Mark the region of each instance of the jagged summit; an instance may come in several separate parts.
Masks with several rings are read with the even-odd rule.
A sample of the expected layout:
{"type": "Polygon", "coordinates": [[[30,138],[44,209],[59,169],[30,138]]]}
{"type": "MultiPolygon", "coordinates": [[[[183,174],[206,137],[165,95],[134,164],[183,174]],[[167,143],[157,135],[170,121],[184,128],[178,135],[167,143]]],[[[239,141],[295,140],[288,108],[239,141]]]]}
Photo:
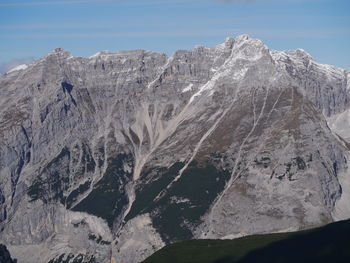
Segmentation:
{"type": "Polygon", "coordinates": [[[47,57],[51,55],[57,55],[63,57],[70,57],[73,55],[68,51],[67,51],[64,49],[60,47],[56,48],[55,48],[46,55],[45,57],[47,57]]]}
{"type": "Polygon", "coordinates": [[[252,38],[247,34],[242,34],[240,35],[239,35],[235,37],[226,37],[223,43],[242,42],[249,41],[256,41],[257,39],[252,38]]]}
{"type": "MultiPolygon", "coordinates": [[[[245,49],[241,58],[248,59],[255,59],[259,57],[259,53],[263,52],[267,53],[269,50],[268,48],[261,40],[253,38],[246,34],[242,34],[235,37],[228,37],[221,43],[211,48],[215,49],[220,52],[227,50],[231,50],[239,56],[240,49],[245,49]]],[[[133,55],[137,56],[141,55],[145,53],[159,53],[151,51],[139,49],[140,50],[128,50],[112,52],[107,50],[98,52],[91,56],[87,57],[87,59],[95,60],[99,58],[108,59],[117,59],[121,56],[128,56],[133,55]]],[[[287,59],[288,57],[292,57],[306,61],[307,60],[311,60],[316,63],[309,53],[302,49],[296,49],[298,50],[278,51],[270,51],[272,54],[275,60],[287,59]]],[[[57,47],[50,52],[43,58],[49,57],[53,55],[58,56],[62,59],[70,59],[75,58],[70,52],[60,47],[57,47]]],[[[169,59],[176,55],[176,51],[169,59]]],[[[206,47],[200,46],[195,48],[204,48],[206,47]]],[[[10,71],[6,73],[10,73],[14,71],[10,71]]],[[[166,54],[160,53],[164,56],[166,54]]],[[[185,52],[187,50],[182,50],[185,52]]]]}
{"type": "Polygon", "coordinates": [[[52,53],[62,53],[66,52],[63,48],[59,47],[54,49],[53,49],[52,53]]]}

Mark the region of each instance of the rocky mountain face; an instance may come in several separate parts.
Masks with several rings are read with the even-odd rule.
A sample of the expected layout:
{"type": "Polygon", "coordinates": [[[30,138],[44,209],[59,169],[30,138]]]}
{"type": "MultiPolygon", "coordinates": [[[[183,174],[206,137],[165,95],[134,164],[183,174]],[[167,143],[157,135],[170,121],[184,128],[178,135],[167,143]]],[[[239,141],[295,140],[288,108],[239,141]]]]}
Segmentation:
{"type": "Polygon", "coordinates": [[[350,217],[350,172],[348,165],[350,154],[349,120],[350,71],[317,63],[303,50],[281,52],[269,50],[261,41],[242,35],[211,48],[197,47],[193,50],[179,50],[172,56],[141,50],[112,53],[102,52],[88,58],[75,57],[59,48],[25,68],[0,76],[0,242],[6,244],[13,256],[20,262],[139,262],[169,242],[194,238],[233,238],[243,235],[303,229],[350,217]]]}

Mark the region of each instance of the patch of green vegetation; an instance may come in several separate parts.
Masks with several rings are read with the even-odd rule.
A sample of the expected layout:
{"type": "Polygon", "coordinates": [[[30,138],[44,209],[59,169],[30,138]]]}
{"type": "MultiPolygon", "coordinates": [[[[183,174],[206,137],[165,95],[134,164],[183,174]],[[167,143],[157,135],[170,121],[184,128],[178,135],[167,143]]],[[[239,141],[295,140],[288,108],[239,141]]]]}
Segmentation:
{"type": "Polygon", "coordinates": [[[217,170],[214,166],[208,164],[204,167],[195,167],[187,168],[183,173],[180,179],[174,183],[165,196],[159,201],[160,209],[160,216],[156,217],[153,222],[156,227],[166,241],[181,240],[192,238],[191,227],[200,223],[200,218],[208,209],[219,193],[223,190],[226,183],[229,178],[229,172],[217,170]],[[180,202],[174,202],[173,198],[180,199],[180,202]],[[181,200],[191,200],[183,203],[181,200]]]}
{"type": "Polygon", "coordinates": [[[95,234],[91,233],[89,233],[88,238],[90,240],[94,241],[99,244],[104,245],[108,245],[112,243],[109,241],[107,241],[103,240],[101,236],[100,235],[96,236],[95,234]]]}
{"type": "Polygon", "coordinates": [[[48,164],[46,169],[48,169],[53,166],[54,166],[60,162],[64,157],[68,157],[69,160],[70,158],[70,152],[68,148],[66,147],[64,147],[61,151],[58,156],[56,156],[53,160],[48,163],[50,164],[48,164]]]}
{"type": "Polygon", "coordinates": [[[31,198],[30,202],[40,199],[45,203],[53,201],[60,201],[63,205],[65,201],[64,192],[67,189],[69,181],[69,167],[70,153],[67,147],[64,147],[61,151],[58,156],[48,163],[48,164],[43,170],[41,174],[35,179],[33,184],[28,189],[27,193],[31,198]]]}
{"type": "Polygon", "coordinates": [[[48,263],[96,263],[96,260],[94,256],[90,256],[81,254],[76,255],[78,256],[73,255],[75,254],[69,253],[66,259],[64,259],[65,255],[65,254],[60,255],[58,258],[51,259],[48,263]]]}
{"type": "Polygon", "coordinates": [[[61,254],[60,256],[50,260],[48,263],[96,263],[96,260],[94,256],[79,254],[75,256],[74,254],[70,253],[69,252],[66,259],[64,259],[66,254],[61,254]]]}
{"type": "Polygon", "coordinates": [[[306,162],[301,157],[297,156],[298,157],[292,158],[291,162],[285,163],[286,169],[284,173],[284,174],[275,176],[280,180],[282,180],[286,175],[289,181],[294,181],[293,176],[296,174],[291,171],[292,166],[293,167],[297,167],[297,170],[305,170],[307,167],[306,162]]]}
{"type": "Polygon", "coordinates": [[[223,189],[230,175],[228,171],[219,170],[212,165],[207,164],[203,167],[195,166],[189,167],[185,170],[179,180],[173,183],[171,187],[167,190],[161,198],[151,205],[152,211],[158,211],[153,216],[153,225],[161,234],[162,238],[167,242],[171,242],[179,240],[184,240],[192,238],[192,234],[191,229],[200,223],[200,218],[208,209],[217,196],[223,189]]]}
{"type": "Polygon", "coordinates": [[[141,176],[144,183],[140,183],[136,191],[136,198],[130,211],[125,220],[129,220],[138,215],[144,213],[151,213],[154,227],[158,229],[162,236],[162,238],[168,242],[176,240],[184,240],[192,237],[191,228],[195,225],[200,223],[200,218],[207,210],[216,197],[223,189],[230,175],[229,172],[216,169],[213,165],[207,164],[203,167],[199,167],[199,164],[195,160],[191,162],[178,181],[174,182],[169,189],[165,189],[174,179],[178,174],[180,170],[184,167],[184,163],[180,162],[176,162],[169,168],[165,168],[145,169],[141,176]]]}
{"type": "Polygon", "coordinates": [[[79,227],[80,225],[85,226],[87,224],[85,220],[84,219],[80,222],[76,223],[72,223],[75,228],[79,227]]]}
{"type": "Polygon", "coordinates": [[[246,263],[255,262],[270,263],[321,262],[350,262],[350,254],[348,238],[350,234],[350,220],[346,220],[330,224],[326,226],[319,228],[291,233],[282,233],[258,235],[249,236],[232,240],[190,240],[172,244],[165,247],[155,253],[145,260],[144,263],[160,263],[164,262],[171,263],[246,263]]]}
{"type": "Polygon", "coordinates": [[[181,162],[175,162],[169,169],[163,168],[146,169],[141,175],[141,178],[147,179],[149,175],[156,175],[158,178],[150,183],[146,184],[140,184],[136,190],[136,198],[129,213],[128,214],[125,219],[127,221],[131,219],[141,213],[148,212],[151,207],[153,207],[153,201],[157,196],[176,176],[180,170],[185,164],[181,162]]]}
{"type": "Polygon", "coordinates": [[[27,192],[31,199],[30,202],[37,201],[35,200],[42,199],[46,204],[45,191],[45,182],[40,179],[41,178],[36,178],[33,183],[29,188],[27,192]]]}
{"type": "Polygon", "coordinates": [[[188,166],[190,167],[197,166],[198,162],[195,160],[194,160],[190,162],[188,166]]]}
{"type": "Polygon", "coordinates": [[[71,209],[74,211],[81,211],[98,216],[106,220],[109,226],[112,227],[114,219],[119,215],[123,207],[128,203],[125,187],[131,174],[123,170],[123,166],[124,162],[130,162],[132,158],[130,154],[119,154],[114,158],[108,159],[108,166],[104,175],[99,182],[94,185],[93,189],[86,198],[85,198],[79,203],[71,209]]]}
{"type": "Polygon", "coordinates": [[[88,236],[88,239],[91,240],[95,240],[97,238],[95,234],[90,233],[88,236]]]}
{"type": "Polygon", "coordinates": [[[75,189],[70,193],[66,199],[66,205],[68,209],[72,207],[70,206],[77,200],[77,196],[78,197],[85,192],[90,188],[91,182],[90,180],[89,180],[84,183],[80,185],[79,186],[79,187],[75,189]]]}
{"type": "Polygon", "coordinates": [[[112,243],[109,241],[101,240],[100,243],[102,245],[109,245],[112,243]]]}
{"type": "Polygon", "coordinates": [[[297,156],[297,157],[293,159],[296,161],[298,169],[301,170],[305,170],[306,168],[306,164],[305,162],[301,157],[297,156]]]}
{"type": "Polygon", "coordinates": [[[74,255],[70,253],[71,254],[68,254],[66,259],[64,261],[65,255],[66,254],[62,254],[57,258],[52,259],[47,263],[69,263],[72,258],[73,260],[74,256],[74,255]]]}

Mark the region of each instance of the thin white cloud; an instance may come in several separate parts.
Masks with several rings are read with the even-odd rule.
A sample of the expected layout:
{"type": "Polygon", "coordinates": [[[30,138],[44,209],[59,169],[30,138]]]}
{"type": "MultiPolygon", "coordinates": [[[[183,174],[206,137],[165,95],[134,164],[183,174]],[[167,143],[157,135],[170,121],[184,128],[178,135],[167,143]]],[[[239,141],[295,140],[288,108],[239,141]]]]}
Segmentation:
{"type": "Polygon", "coordinates": [[[34,58],[32,57],[28,57],[26,58],[16,59],[12,60],[0,65],[0,74],[3,74],[16,67],[23,64],[27,64],[27,65],[33,62],[34,60],[34,58]]]}

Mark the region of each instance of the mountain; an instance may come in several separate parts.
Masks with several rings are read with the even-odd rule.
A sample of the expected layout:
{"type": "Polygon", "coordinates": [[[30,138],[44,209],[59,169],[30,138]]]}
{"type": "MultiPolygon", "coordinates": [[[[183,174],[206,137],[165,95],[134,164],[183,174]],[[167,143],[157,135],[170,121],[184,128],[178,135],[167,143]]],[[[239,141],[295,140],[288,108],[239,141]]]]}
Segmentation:
{"type": "Polygon", "coordinates": [[[178,263],[225,263],[266,262],[271,263],[278,262],[282,263],[293,262],[323,262],[327,263],[332,262],[348,262],[350,258],[349,242],[348,239],[350,232],[350,220],[345,220],[310,230],[306,230],[295,232],[256,235],[243,237],[232,240],[196,240],[184,241],[166,246],[145,260],[144,263],[157,263],[161,262],[178,263]]]}
{"type": "Polygon", "coordinates": [[[271,51],[259,40],[242,35],[210,48],[199,46],[192,50],[178,50],[173,56],[142,50],[114,52],[101,52],[89,58],[75,57],[60,47],[25,68],[0,76],[0,242],[6,244],[12,255],[20,262],[139,262],[167,244],[187,239],[229,239],[251,234],[291,231],[310,228],[350,217],[350,175],[348,167],[350,144],[346,122],[350,106],[349,99],[350,86],[348,70],[317,63],[303,50],[283,51],[271,51]]]}

